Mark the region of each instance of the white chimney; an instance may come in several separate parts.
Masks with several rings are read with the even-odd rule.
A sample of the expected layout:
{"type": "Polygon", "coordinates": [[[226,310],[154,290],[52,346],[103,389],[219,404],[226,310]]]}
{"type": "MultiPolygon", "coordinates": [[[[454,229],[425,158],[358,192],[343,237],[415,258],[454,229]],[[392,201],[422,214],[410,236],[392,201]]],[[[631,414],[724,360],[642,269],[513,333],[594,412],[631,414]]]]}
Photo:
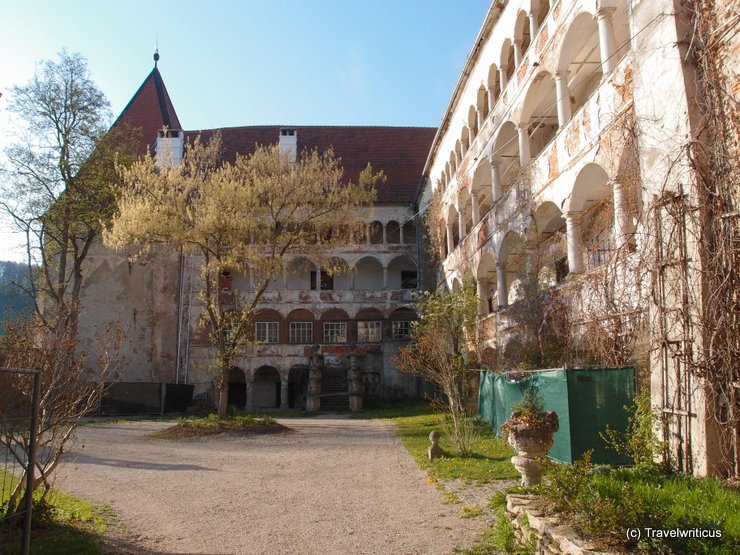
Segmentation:
{"type": "Polygon", "coordinates": [[[297,130],[294,128],[281,128],[279,138],[279,146],[281,153],[286,153],[288,156],[291,162],[295,163],[297,159],[297,130]]]}
{"type": "Polygon", "coordinates": [[[160,167],[172,167],[177,166],[183,157],[184,143],[184,131],[172,129],[163,129],[158,132],[158,136],[156,142],[156,164],[160,167]]]}

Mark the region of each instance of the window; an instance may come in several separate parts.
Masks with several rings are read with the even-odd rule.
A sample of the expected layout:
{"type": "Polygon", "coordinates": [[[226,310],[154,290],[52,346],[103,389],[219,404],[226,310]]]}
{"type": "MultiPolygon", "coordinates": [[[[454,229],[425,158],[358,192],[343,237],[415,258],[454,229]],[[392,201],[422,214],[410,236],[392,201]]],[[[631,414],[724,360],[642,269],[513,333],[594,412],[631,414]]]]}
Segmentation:
{"type": "Polygon", "coordinates": [[[325,271],[320,271],[320,281],[317,288],[317,271],[311,271],[310,274],[311,290],[334,290],[333,276],[329,274],[325,271]]]}
{"type": "Polygon", "coordinates": [[[300,344],[313,343],[313,322],[290,322],[289,329],[289,339],[291,344],[300,344]]]}
{"type": "Polygon", "coordinates": [[[347,323],[336,323],[332,322],[330,323],[324,323],[324,333],[323,335],[324,343],[347,343],[347,323]]]}
{"type": "Polygon", "coordinates": [[[273,344],[279,342],[278,322],[255,322],[255,340],[259,343],[269,343],[273,344]]]}
{"type": "Polygon", "coordinates": [[[377,342],[381,341],[381,321],[361,321],[357,323],[358,329],[358,342],[377,342]]]}
{"type": "Polygon", "coordinates": [[[417,289],[417,271],[411,271],[401,270],[401,289],[417,289]]]}
{"type": "Polygon", "coordinates": [[[392,321],[392,339],[407,339],[410,334],[410,321],[392,321]]]}

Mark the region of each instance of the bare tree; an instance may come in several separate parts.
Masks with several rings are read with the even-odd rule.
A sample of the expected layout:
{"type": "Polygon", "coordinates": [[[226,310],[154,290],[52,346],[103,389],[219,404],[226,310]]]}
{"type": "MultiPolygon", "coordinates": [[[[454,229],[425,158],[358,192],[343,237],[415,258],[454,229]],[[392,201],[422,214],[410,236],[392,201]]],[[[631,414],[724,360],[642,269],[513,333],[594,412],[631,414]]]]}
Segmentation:
{"type": "Polygon", "coordinates": [[[298,255],[306,256],[332,273],[343,270],[330,255],[336,246],[345,244],[351,230],[347,224],[351,211],[372,204],[375,185],[383,174],[374,174],[369,166],[361,173],[358,184],[344,183],[341,165],[331,152],[304,151],[296,162],[277,146],[260,146],[249,156],[238,155],[234,163],[220,162],[221,138],[216,134],[206,145],[198,139],[187,147],[182,160],[177,166],[157,168],[151,156],[121,171],[125,186],[112,227],[104,236],[107,244],[120,249],[132,244],[145,248],[162,245],[179,247],[198,258],[201,272],[203,310],[200,323],[208,332],[217,354],[211,368],[219,394],[219,416],[226,417],[228,405],[228,374],[236,357],[241,356],[251,339],[253,316],[270,282],[282,273],[286,258],[298,255]],[[231,270],[250,275],[254,286],[252,292],[236,296],[222,285],[222,276],[231,270]]]}

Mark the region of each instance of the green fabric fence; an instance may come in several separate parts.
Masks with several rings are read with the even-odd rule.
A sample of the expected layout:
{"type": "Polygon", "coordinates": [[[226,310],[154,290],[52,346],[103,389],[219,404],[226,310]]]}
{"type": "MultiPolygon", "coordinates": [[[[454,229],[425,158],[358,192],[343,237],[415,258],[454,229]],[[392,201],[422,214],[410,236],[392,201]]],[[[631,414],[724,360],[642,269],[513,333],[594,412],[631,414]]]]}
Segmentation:
{"type": "Polygon", "coordinates": [[[549,453],[550,457],[561,462],[570,463],[581,458],[586,451],[593,450],[592,461],[601,464],[629,464],[629,460],[610,449],[600,435],[608,427],[620,431],[627,430],[628,414],[624,407],[632,404],[635,393],[635,368],[614,368],[568,369],[560,368],[527,372],[500,374],[482,371],[479,389],[478,413],[500,436],[500,427],[513,411],[513,405],[523,398],[527,390],[541,397],[546,411],[555,411],[559,418],[560,428],[554,437],[554,443],[549,453]],[[516,376],[517,380],[510,380],[506,377],[516,376]]]}

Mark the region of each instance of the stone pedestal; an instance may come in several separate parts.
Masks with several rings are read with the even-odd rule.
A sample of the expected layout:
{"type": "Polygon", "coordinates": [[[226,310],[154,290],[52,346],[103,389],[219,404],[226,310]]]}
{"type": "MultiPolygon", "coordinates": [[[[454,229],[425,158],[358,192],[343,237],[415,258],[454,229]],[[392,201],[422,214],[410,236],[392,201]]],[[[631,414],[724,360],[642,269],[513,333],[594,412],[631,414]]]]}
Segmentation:
{"type": "Polygon", "coordinates": [[[313,367],[309,371],[308,396],[307,397],[306,410],[310,412],[316,412],[320,410],[320,398],[319,396],[321,392],[321,369],[313,367]]]}
{"type": "Polygon", "coordinates": [[[437,431],[432,431],[429,435],[429,439],[431,444],[428,449],[428,456],[429,460],[433,460],[439,457],[443,454],[441,449],[438,444],[440,436],[440,433],[437,431]]]}

